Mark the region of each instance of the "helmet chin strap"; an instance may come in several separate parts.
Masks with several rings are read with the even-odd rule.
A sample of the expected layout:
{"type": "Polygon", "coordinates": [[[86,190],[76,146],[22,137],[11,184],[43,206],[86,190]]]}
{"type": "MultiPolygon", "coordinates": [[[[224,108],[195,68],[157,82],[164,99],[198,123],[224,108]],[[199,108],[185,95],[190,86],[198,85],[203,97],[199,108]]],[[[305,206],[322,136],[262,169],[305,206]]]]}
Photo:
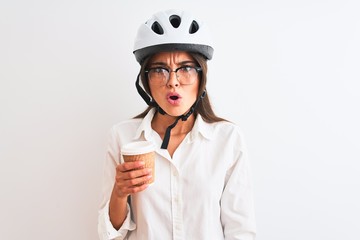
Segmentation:
{"type": "Polygon", "coordinates": [[[150,106],[158,108],[157,109],[157,111],[163,115],[165,115],[166,114],[164,110],[154,101],[153,100],[143,89],[140,85],[140,72],[137,77],[136,84],[136,88],[138,92],[146,103],[150,106]]]}
{"type": "MultiPolygon", "coordinates": [[[[206,90],[204,90],[200,96],[197,99],[188,112],[177,117],[174,123],[167,127],[161,147],[163,149],[167,149],[170,139],[171,134],[171,130],[176,126],[179,120],[185,121],[189,118],[191,114],[193,114],[200,100],[204,98],[206,94],[206,90]]],[[[136,83],[136,87],[138,92],[147,104],[150,106],[156,107],[159,113],[163,115],[167,114],[152,98],[144,91],[139,82],[140,74],[137,77],[136,83]]]]}
{"type": "Polygon", "coordinates": [[[170,139],[171,134],[171,130],[175,127],[179,120],[185,121],[189,118],[191,114],[193,114],[200,100],[204,98],[206,94],[206,90],[204,90],[203,93],[202,93],[191,107],[189,111],[185,114],[181,115],[177,117],[174,123],[167,127],[164,137],[163,142],[161,146],[162,149],[167,149],[170,139]]]}

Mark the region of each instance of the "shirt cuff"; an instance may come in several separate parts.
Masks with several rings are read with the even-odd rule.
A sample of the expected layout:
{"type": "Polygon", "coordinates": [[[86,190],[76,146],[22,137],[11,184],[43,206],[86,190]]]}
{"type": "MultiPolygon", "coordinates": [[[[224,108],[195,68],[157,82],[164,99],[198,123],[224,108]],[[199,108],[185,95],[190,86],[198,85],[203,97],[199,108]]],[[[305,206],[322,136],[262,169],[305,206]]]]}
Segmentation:
{"type": "Polygon", "coordinates": [[[110,220],[109,211],[109,201],[108,201],[100,213],[104,225],[103,226],[105,229],[102,231],[99,229],[102,233],[101,235],[105,236],[107,237],[102,239],[124,239],[129,231],[131,231],[135,229],[136,225],[131,219],[130,207],[128,203],[127,206],[127,215],[122,225],[119,230],[116,230],[113,226],[110,220]]]}

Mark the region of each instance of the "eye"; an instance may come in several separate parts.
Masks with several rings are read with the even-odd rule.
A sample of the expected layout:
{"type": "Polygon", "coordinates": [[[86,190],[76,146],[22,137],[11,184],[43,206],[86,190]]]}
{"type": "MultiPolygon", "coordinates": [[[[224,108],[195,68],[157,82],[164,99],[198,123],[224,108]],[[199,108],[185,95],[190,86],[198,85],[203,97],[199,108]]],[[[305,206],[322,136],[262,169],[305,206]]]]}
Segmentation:
{"type": "Polygon", "coordinates": [[[194,67],[190,66],[181,66],[183,67],[179,68],[179,71],[184,73],[188,73],[193,71],[194,69],[194,67]]]}
{"type": "Polygon", "coordinates": [[[150,72],[154,74],[160,74],[158,75],[165,74],[169,71],[168,70],[164,68],[158,67],[159,68],[154,68],[150,69],[150,72]]]}

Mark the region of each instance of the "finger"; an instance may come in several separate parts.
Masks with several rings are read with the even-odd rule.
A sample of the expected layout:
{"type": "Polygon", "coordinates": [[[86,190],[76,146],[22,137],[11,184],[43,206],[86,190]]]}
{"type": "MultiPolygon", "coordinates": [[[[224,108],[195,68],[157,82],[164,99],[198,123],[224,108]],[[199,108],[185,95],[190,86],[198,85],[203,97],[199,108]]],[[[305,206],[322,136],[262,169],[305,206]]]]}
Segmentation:
{"type": "Polygon", "coordinates": [[[149,185],[148,183],[144,183],[144,184],[139,185],[129,188],[129,194],[133,194],[139,192],[140,192],[146,189],[149,185]]]}
{"type": "Polygon", "coordinates": [[[150,185],[146,183],[144,184],[132,187],[126,188],[123,192],[127,194],[125,195],[134,194],[140,192],[146,189],[146,188],[150,185]]]}
{"type": "Polygon", "coordinates": [[[117,172],[116,177],[116,181],[120,184],[125,181],[128,180],[134,179],[142,177],[144,177],[148,176],[152,174],[152,169],[150,168],[142,168],[144,169],[140,169],[124,172],[117,172]]]}
{"type": "Polygon", "coordinates": [[[144,169],[140,169],[124,172],[121,174],[124,178],[124,179],[128,180],[126,179],[133,179],[141,177],[146,176],[152,173],[152,169],[150,168],[142,168],[144,169]]]}
{"type": "Polygon", "coordinates": [[[125,172],[136,169],[143,168],[145,164],[144,161],[135,161],[133,162],[125,162],[121,164],[119,164],[116,168],[118,171],[125,172]]]}
{"type": "Polygon", "coordinates": [[[151,176],[147,176],[135,179],[127,180],[126,181],[122,180],[121,184],[115,184],[117,185],[118,193],[121,196],[125,195],[132,194],[142,191],[148,187],[149,186],[148,181],[151,180],[152,176],[150,175],[151,176]]]}
{"type": "Polygon", "coordinates": [[[147,175],[135,178],[132,178],[124,181],[125,185],[125,186],[130,187],[136,187],[142,185],[146,183],[150,180],[152,179],[152,175],[150,174],[147,175]]]}

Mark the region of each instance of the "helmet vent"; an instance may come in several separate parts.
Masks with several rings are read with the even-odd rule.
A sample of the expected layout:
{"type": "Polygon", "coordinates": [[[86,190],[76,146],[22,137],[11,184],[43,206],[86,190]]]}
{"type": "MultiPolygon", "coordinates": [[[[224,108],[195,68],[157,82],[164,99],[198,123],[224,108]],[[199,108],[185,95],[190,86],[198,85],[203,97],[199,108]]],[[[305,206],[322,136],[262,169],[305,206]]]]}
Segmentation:
{"type": "Polygon", "coordinates": [[[164,31],[160,24],[156,21],[152,24],[151,28],[154,32],[160,35],[164,34],[164,31]]]}
{"type": "Polygon", "coordinates": [[[190,26],[189,33],[192,34],[196,33],[199,29],[199,26],[197,22],[195,21],[193,21],[190,26]]]}
{"type": "Polygon", "coordinates": [[[177,15],[173,15],[169,17],[169,20],[171,24],[174,28],[178,28],[180,26],[181,22],[181,18],[177,15]]]}

